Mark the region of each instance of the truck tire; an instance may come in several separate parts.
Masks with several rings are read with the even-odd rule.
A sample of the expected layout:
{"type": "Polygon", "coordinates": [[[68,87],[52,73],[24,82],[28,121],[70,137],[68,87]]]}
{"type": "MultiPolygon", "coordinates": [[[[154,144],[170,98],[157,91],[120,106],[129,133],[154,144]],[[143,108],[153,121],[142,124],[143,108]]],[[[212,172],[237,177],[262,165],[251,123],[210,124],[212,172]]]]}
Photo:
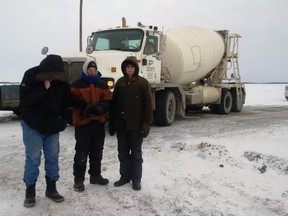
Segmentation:
{"type": "Polygon", "coordinates": [[[234,112],[241,112],[243,107],[244,101],[244,93],[241,89],[243,96],[242,94],[242,99],[240,100],[238,100],[236,88],[232,88],[234,89],[231,89],[232,99],[232,107],[231,111],[234,112]]]}
{"type": "Polygon", "coordinates": [[[219,114],[226,114],[230,113],[230,112],[232,108],[232,95],[230,91],[228,90],[224,90],[222,91],[221,100],[221,104],[219,106],[219,110],[218,108],[219,114]]]}
{"type": "Polygon", "coordinates": [[[212,105],[209,105],[210,112],[214,114],[219,114],[219,105],[215,104],[210,104],[212,105]]]}
{"type": "Polygon", "coordinates": [[[156,108],[153,114],[153,119],[155,124],[159,126],[169,126],[174,122],[176,111],[176,102],[174,94],[170,91],[161,90],[161,91],[156,92],[156,108]]]}

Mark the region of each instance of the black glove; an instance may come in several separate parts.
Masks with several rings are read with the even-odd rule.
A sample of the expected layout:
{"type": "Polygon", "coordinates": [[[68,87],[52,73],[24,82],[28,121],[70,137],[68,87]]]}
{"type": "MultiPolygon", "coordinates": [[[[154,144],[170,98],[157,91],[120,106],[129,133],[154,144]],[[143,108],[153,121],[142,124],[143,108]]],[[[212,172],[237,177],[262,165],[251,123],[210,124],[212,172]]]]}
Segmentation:
{"type": "Polygon", "coordinates": [[[150,130],[150,125],[146,123],[144,123],[142,127],[141,133],[142,131],[142,135],[145,139],[149,134],[150,130]]]}
{"type": "Polygon", "coordinates": [[[97,115],[101,115],[105,113],[105,109],[104,106],[103,107],[100,103],[96,105],[88,105],[87,108],[91,113],[92,114],[97,115]]]}
{"type": "Polygon", "coordinates": [[[90,109],[87,108],[83,110],[80,115],[81,115],[82,118],[88,118],[93,114],[90,109]]]}
{"type": "Polygon", "coordinates": [[[96,115],[101,115],[105,113],[105,109],[101,104],[97,104],[96,106],[91,107],[91,111],[96,115]]]}

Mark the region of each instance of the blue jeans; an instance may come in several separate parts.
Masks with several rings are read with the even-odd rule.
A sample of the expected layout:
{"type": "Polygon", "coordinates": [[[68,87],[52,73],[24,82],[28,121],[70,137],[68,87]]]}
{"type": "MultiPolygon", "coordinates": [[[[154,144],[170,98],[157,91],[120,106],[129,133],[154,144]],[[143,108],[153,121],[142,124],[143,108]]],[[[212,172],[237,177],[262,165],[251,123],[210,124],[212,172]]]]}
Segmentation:
{"type": "Polygon", "coordinates": [[[59,155],[59,133],[51,134],[53,135],[42,134],[31,128],[22,120],[20,121],[23,133],[23,140],[25,147],[25,153],[26,155],[24,171],[24,181],[27,187],[35,183],[39,175],[39,166],[41,162],[41,158],[42,150],[43,149],[44,156],[45,160],[45,168],[46,176],[50,177],[51,181],[57,181],[59,178],[59,165],[58,161],[59,155]]]}

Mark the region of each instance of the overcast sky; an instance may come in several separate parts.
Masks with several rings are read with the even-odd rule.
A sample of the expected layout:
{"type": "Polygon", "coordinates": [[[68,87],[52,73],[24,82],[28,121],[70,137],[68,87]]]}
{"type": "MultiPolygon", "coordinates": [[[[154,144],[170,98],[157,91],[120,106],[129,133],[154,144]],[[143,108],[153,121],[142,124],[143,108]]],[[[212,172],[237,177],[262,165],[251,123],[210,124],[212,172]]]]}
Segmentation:
{"type": "MultiPolygon", "coordinates": [[[[83,51],[86,47],[86,37],[96,30],[121,25],[121,18],[126,17],[127,25],[134,26],[140,21],[144,24],[155,25],[164,30],[175,27],[184,26],[199,26],[208,27],[216,30],[227,29],[232,33],[238,33],[242,36],[239,47],[239,67],[241,75],[243,81],[266,82],[288,82],[288,0],[181,0],[83,0],[83,51]]],[[[31,67],[38,65],[44,57],[41,53],[41,47],[49,46],[49,54],[66,54],[72,52],[79,51],[79,10],[80,0],[1,0],[0,11],[0,67],[1,81],[21,81],[24,72],[31,67]]]]}

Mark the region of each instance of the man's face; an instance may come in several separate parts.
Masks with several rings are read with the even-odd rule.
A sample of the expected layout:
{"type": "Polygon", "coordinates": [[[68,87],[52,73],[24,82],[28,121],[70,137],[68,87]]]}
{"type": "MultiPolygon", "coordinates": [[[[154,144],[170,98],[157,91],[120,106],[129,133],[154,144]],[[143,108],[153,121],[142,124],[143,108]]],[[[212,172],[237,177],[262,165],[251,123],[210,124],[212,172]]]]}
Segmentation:
{"type": "Polygon", "coordinates": [[[131,64],[127,64],[126,67],[126,72],[129,77],[131,77],[135,72],[135,65],[131,64]]]}
{"type": "Polygon", "coordinates": [[[87,69],[87,74],[89,77],[93,77],[96,76],[97,72],[96,68],[92,67],[91,67],[87,69]]]}

